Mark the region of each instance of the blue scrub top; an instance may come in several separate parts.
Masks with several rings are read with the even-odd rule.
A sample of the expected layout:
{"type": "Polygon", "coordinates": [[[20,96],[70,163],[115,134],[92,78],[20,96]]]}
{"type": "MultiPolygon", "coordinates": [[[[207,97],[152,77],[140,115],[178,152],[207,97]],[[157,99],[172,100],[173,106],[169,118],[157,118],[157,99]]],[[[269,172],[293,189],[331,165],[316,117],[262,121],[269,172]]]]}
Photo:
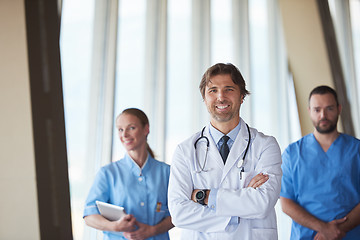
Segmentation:
{"type": "MultiPolygon", "coordinates": [[[[127,214],[133,214],[138,221],[150,225],[156,225],[166,217],[170,215],[168,209],[167,193],[170,170],[170,166],[154,159],[149,155],[147,160],[142,169],[126,154],[124,158],[116,162],[107,165],[101,168],[97,174],[94,182],[87,197],[84,212],[84,216],[95,214],[100,214],[96,206],[95,201],[97,200],[124,207],[127,214]]],[[[121,233],[104,231],[104,239],[125,239],[121,233]]],[[[148,239],[170,239],[167,232],[148,239]]]]}
{"type": "MultiPolygon", "coordinates": [[[[282,165],[283,174],[282,181],[281,196],[292,200],[300,205],[313,215],[326,222],[342,218],[353,209],[356,205],[360,203],[360,140],[345,134],[340,134],[330,147],[325,153],[315,138],[313,134],[309,134],[302,138],[298,141],[289,145],[282,155],[283,162],[282,165]]],[[[293,221],[291,235],[291,239],[312,239],[317,234],[312,230],[304,227],[293,221]]],[[[360,226],[347,233],[345,239],[359,239],[360,233],[360,226]]]]}

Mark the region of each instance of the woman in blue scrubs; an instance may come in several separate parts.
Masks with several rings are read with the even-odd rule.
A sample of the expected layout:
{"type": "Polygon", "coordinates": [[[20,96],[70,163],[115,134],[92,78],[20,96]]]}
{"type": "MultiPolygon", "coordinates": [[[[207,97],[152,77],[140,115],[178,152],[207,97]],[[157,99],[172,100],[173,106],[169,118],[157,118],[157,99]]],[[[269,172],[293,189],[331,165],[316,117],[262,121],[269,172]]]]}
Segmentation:
{"type": "Polygon", "coordinates": [[[124,158],[109,164],[101,168],[97,175],[87,198],[84,211],[84,219],[87,225],[103,231],[105,240],[124,239],[169,239],[168,231],[173,227],[168,209],[167,194],[168,184],[170,169],[169,165],[154,159],[154,155],[147,142],[147,137],[149,133],[149,122],[147,117],[143,111],[134,108],[130,108],[123,111],[116,119],[116,125],[120,140],[126,150],[124,158]],[[96,206],[95,201],[101,201],[124,207],[127,215],[118,221],[110,221],[103,217],[96,206]]]}

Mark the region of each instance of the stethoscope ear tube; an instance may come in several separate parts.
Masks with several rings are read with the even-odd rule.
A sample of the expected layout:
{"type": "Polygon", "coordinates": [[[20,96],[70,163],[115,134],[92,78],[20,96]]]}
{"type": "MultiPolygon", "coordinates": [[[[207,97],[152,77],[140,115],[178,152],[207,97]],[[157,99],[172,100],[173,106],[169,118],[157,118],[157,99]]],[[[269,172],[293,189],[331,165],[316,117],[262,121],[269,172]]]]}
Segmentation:
{"type": "Polygon", "coordinates": [[[248,125],[249,124],[246,124],[248,132],[249,139],[247,145],[243,158],[243,161],[245,161],[245,157],[248,151],[250,145],[251,139],[250,129],[248,125]]]}
{"type": "Polygon", "coordinates": [[[201,132],[201,136],[195,141],[194,145],[195,151],[197,147],[196,146],[199,141],[204,138],[205,140],[206,138],[207,146],[207,150],[209,147],[209,141],[207,137],[205,136],[204,135],[204,131],[206,127],[203,127],[202,131],[201,132]]]}
{"type": "Polygon", "coordinates": [[[206,164],[208,151],[209,149],[209,143],[210,145],[209,139],[205,136],[204,135],[204,131],[206,127],[204,127],[201,132],[201,136],[196,140],[194,144],[195,152],[195,156],[196,162],[199,168],[199,170],[196,170],[195,173],[207,172],[211,169],[207,170],[204,169],[206,164]],[[205,139],[206,141],[206,151],[203,166],[200,165],[200,161],[198,159],[196,155],[196,147],[197,143],[202,139],[205,139]]]}
{"type": "Polygon", "coordinates": [[[250,129],[248,125],[249,124],[246,124],[248,132],[249,139],[242,159],[238,161],[237,166],[237,168],[242,168],[242,171],[244,171],[244,168],[245,158],[247,154],[250,144],[251,138],[250,129]]]}
{"type": "MultiPolygon", "coordinates": [[[[193,172],[197,173],[206,172],[212,169],[206,170],[204,169],[206,164],[208,151],[209,149],[209,139],[205,136],[204,135],[204,131],[206,127],[204,127],[201,132],[201,136],[196,140],[194,144],[195,152],[195,159],[197,164],[199,168],[200,169],[193,172]],[[202,139],[205,139],[206,141],[207,148],[206,149],[205,157],[203,166],[201,166],[199,160],[197,159],[196,152],[196,148],[197,143],[202,139]]],[[[246,124],[248,132],[248,135],[249,139],[242,159],[237,163],[237,167],[239,168],[243,168],[245,162],[245,158],[247,154],[250,145],[251,137],[250,129],[248,125],[249,124],[246,124]]]]}

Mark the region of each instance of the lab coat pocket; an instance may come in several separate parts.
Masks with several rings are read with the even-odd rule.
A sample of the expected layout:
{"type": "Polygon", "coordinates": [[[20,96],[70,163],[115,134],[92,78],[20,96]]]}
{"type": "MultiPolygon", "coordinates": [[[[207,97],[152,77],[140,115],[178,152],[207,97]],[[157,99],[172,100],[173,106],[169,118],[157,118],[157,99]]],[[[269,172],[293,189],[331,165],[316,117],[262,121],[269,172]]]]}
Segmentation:
{"type": "Polygon", "coordinates": [[[252,239],[257,240],[276,240],[278,239],[277,230],[275,229],[264,229],[258,228],[260,229],[252,229],[252,239]]]}

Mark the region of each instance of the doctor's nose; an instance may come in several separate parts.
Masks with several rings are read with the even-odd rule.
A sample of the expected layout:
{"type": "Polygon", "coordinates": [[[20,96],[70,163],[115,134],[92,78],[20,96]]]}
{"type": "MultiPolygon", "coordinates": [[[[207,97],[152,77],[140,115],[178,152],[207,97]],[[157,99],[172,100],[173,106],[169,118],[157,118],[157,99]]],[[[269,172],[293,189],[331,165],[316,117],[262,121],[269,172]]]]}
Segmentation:
{"type": "Polygon", "coordinates": [[[218,91],[217,96],[217,100],[219,101],[223,101],[225,96],[223,91],[218,91]]]}

